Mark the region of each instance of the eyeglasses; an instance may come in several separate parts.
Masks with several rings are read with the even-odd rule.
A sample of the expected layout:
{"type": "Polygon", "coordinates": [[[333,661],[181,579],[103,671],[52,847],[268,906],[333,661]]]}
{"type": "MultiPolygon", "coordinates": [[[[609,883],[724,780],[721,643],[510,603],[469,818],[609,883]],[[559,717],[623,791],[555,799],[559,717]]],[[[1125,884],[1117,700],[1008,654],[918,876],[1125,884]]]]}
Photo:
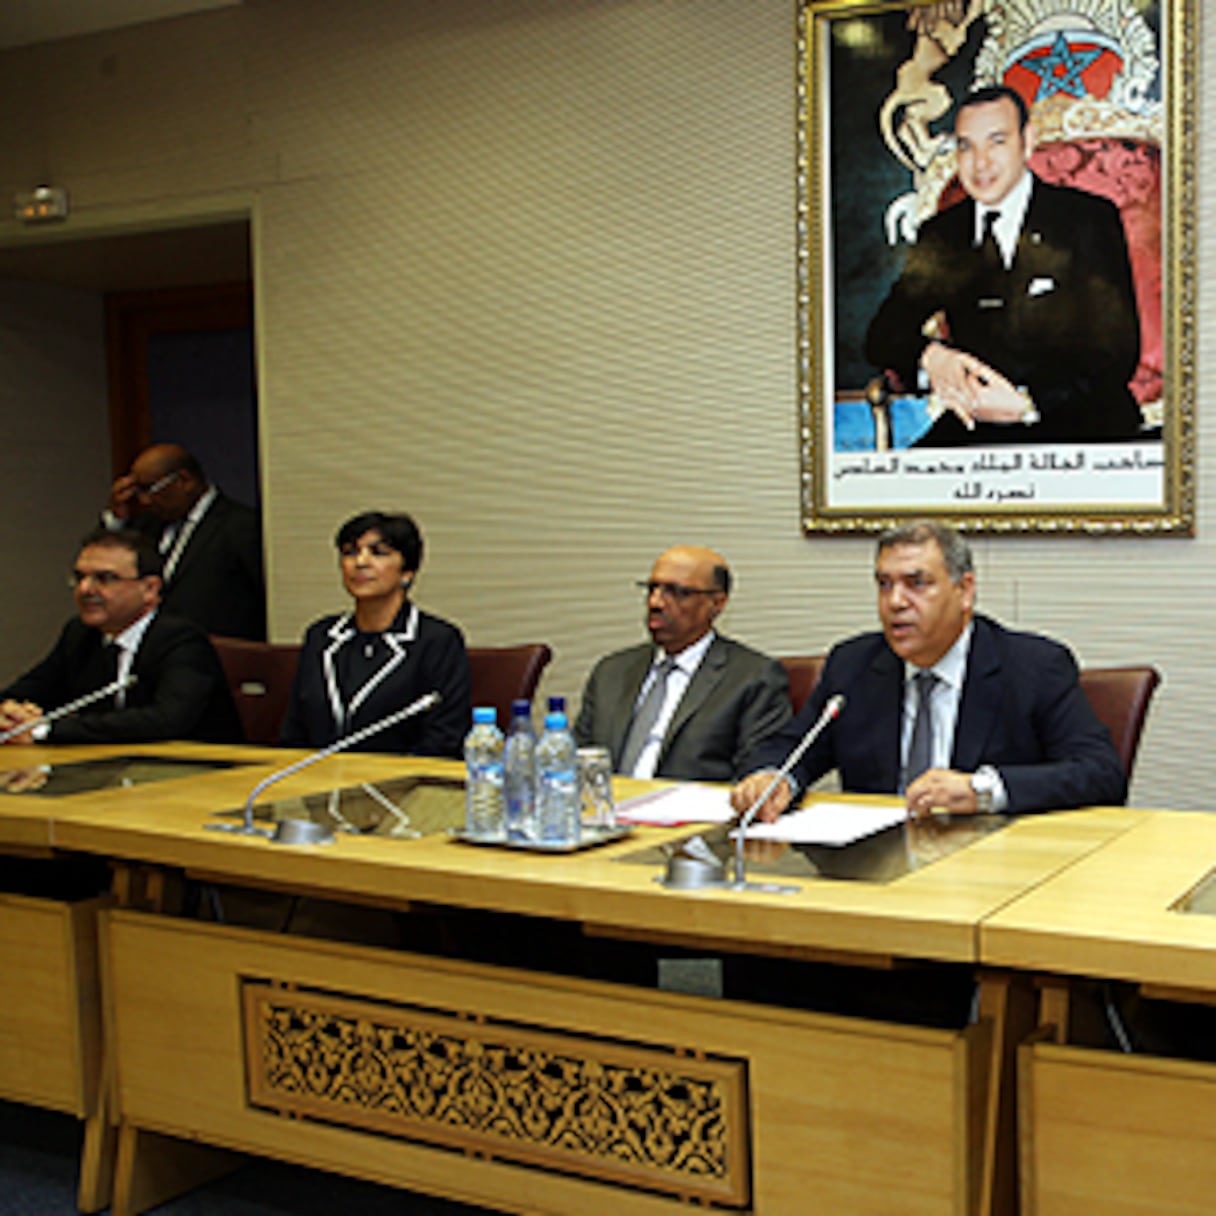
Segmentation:
{"type": "Polygon", "coordinates": [[[145,576],[140,575],[132,576],[124,576],[110,570],[90,571],[74,570],[67,575],[68,586],[75,589],[87,580],[91,580],[97,586],[103,589],[108,588],[117,583],[128,581],[138,581],[145,576]]]}
{"type": "Polygon", "coordinates": [[[148,485],[136,484],[134,488],[136,494],[145,497],[153,497],[169,486],[175,480],[180,476],[181,470],[176,470],[165,475],[148,485]]]}
{"type": "Polygon", "coordinates": [[[678,602],[682,602],[695,595],[714,595],[722,593],[720,588],[696,588],[667,582],[647,581],[638,581],[635,586],[644,591],[648,597],[657,592],[664,598],[678,602]]]}

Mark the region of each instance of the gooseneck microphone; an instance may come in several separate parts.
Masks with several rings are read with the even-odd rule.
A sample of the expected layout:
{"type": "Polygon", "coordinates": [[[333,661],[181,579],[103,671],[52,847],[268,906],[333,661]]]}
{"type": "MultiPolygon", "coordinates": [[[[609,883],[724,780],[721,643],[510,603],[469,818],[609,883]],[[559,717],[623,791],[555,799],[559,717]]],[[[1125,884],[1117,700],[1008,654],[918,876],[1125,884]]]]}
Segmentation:
{"type": "Polygon", "coordinates": [[[784,780],[809,748],[842,710],[846,699],[843,694],[835,694],[826,702],[820,715],[759,796],[740,818],[736,829],[735,874],[731,889],[745,889],[748,885],[745,878],[744,847],[746,833],[756,815],[772,794],[780,782],[784,780]]]}
{"type": "Polygon", "coordinates": [[[432,708],[440,702],[441,696],[438,691],[432,691],[399,710],[330,744],[281,769],[275,770],[255,785],[244,804],[243,820],[240,824],[210,823],[206,825],[207,829],[226,831],[246,835],[272,836],[272,832],[254,826],[253,807],[257,796],[274,783],[338,752],[348,749],[363,740],[391,726],[432,708]]]}
{"type": "Polygon", "coordinates": [[[86,706],[127,689],[136,683],[139,677],[132,671],[125,676],[53,710],[19,724],[0,733],[0,743],[4,743],[42,724],[49,724],[86,706]]]}

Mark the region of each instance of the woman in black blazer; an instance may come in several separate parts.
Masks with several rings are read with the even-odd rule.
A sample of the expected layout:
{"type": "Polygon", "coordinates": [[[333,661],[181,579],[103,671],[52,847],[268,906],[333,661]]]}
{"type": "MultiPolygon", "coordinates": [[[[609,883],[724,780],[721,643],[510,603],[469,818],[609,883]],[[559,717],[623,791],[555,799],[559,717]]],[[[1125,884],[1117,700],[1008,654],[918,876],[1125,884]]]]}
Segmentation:
{"type": "Polygon", "coordinates": [[[287,746],[321,748],[395,712],[427,692],[438,691],[442,699],[437,706],[365,739],[354,750],[392,752],[458,757],[470,722],[470,672],[463,636],[456,626],[423,612],[410,602],[409,591],[422,561],[423,541],[416,523],[408,515],[366,511],[343,524],[335,538],[344,586],[354,600],[352,610],[314,622],[306,632],[280,741],[287,746]]]}

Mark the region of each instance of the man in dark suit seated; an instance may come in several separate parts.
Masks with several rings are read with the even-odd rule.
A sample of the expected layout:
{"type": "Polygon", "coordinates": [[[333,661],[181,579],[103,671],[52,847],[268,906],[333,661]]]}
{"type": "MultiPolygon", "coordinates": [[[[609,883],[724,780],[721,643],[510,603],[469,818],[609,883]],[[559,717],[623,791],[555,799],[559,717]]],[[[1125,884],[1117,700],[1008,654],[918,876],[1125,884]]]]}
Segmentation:
{"type": "Polygon", "coordinates": [[[772,820],[796,800],[796,795],[831,770],[838,770],[845,792],[903,794],[910,814],[1032,811],[1124,803],[1127,791],[1123,768],[1106,728],[1099,723],[1080,687],[1074,658],[1063,645],[1038,635],[1012,631],[973,611],[976,585],[969,546],[960,535],[942,524],[924,521],[905,525],[879,537],[875,571],[881,632],[863,634],[833,647],[818,685],[799,716],[748,758],[749,775],[732,791],[732,803],[741,812],[749,808],[834,694],[844,694],[845,707],[792,771],[790,783],[780,784],[758,816],[772,820]]]}
{"type": "Polygon", "coordinates": [[[266,637],[262,543],[259,516],[253,509],[230,499],[209,483],[197,459],[178,444],[156,444],[137,455],[129,473],[115,480],[102,522],[109,528],[133,527],[151,538],[164,558],[162,603],[168,612],[192,621],[207,633],[258,640],[266,637]]]}
{"type": "Polygon", "coordinates": [[[79,616],[66,624],[54,648],[44,659],[0,693],[0,730],[12,729],[133,674],[136,682],[49,724],[44,722],[17,736],[12,742],[105,743],[181,739],[221,742],[241,741],[240,725],[222,669],[208,638],[192,623],[159,612],[161,556],[152,544],[137,532],[99,529],[85,538],[71,576],[79,616]]]}
{"type": "Polygon", "coordinates": [[[712,626],[727,604],[732,577],[723,557],[707,549],[679,545],[663,553],[656,561],[648,581],[639,585],[646,591],[647,623],[652,641],[607,656],[598,662],[586,685],[574,731],[578,744],[608,747],[616,771],[626,775],[726,782],[740,776],[742,760],[790,718],[788,682],[781,663],[717,633],[712,626]]]}
{"type": "Polygon", "coordinates": [[[927,390],[942,412],[917,447],[1134,440],[1141,434],[1142,414],[1129,386],[1140,358],[1140,329],[1126,237],[1117,207],[1104,197],[1040,181],[1027,167],[1036,139],[1023,98],[1007,86],[989,86],[969,94],[958,106],[955,129],[958,181],[968,196],[922,223],[903,270],[868,329],[866,358],[893,377],[901,391],[927,390]]]}

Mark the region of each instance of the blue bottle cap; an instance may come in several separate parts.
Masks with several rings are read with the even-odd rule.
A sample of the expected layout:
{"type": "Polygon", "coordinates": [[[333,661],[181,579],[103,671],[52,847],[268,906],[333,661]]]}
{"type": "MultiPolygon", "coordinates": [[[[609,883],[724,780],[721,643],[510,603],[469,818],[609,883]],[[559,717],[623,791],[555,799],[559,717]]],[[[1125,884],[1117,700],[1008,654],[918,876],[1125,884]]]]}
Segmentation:
{"type": "Polygon", "coordinates": [[[473,720],[474,724],[496,724],[497,718],[497,710],[493,707],[475,707],[473,710],[473,720]]]}
{"type": "Polygon", "coordinates": [[[565,714],[561,712],[549,712],[545,718],[545,729],[550,731],[555,730],[563,730],[567,728],[567,723],[565,714]]]}
{"type": "Polygon", "coordinates": [[[547,704],[549,713],[565,713],[566,709],[566,698],[563,696],[549,696],[547,704]]]}
{"type": "Polygon", "coordinates": [[[530,717],[531,713],[531,703],[525,699],[517,699],[512,702],[512,717],[516,718],[521,717],[530,717]]]}

